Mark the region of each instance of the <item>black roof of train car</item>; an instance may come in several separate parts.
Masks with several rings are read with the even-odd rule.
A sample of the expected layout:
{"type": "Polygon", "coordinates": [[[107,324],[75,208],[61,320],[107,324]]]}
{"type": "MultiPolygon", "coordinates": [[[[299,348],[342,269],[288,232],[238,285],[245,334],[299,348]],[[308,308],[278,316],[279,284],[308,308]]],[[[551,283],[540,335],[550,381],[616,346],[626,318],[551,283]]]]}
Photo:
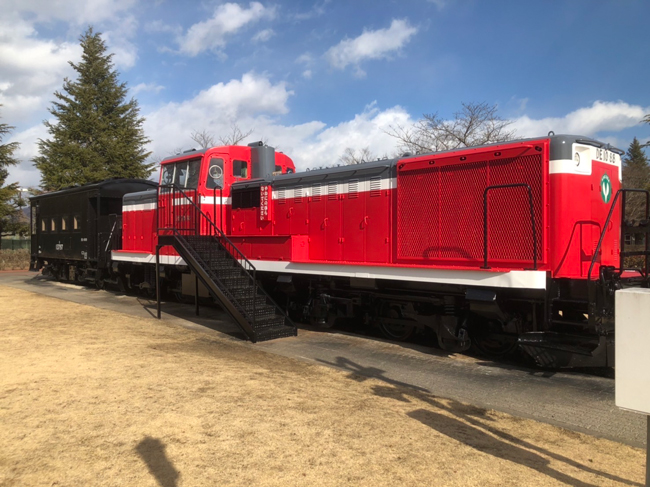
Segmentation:
{"type": "Polygon", "coordinates": [[[87,192],[99,192],[102,197],[117,197],[122,198],[125,194],[129,193],[142,191],[148,187],[155,188],[159,185],[154,181],[142,179],[115,178],[94,183],[62,189],[57,191],[31,197],[30,200],[38,200],[69,195],[72,194],[87,192]]]}

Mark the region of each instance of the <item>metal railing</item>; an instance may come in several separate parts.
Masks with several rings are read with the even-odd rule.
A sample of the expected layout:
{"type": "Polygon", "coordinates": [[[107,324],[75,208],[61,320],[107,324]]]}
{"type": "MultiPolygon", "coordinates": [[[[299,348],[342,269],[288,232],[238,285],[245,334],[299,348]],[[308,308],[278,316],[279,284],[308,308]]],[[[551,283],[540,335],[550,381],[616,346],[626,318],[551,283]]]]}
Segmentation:
{"type": "Polygon", "coordinates": [[[488,195],[489,191],[498,189],[523,188],[527,189],[528,197],[532,229],[533,243],[533,270],[537,270],[537,234],[531,186],[525,183],[516,183],[518,184],[495,185],[486,187],[484,193],[483,202],[484,206],[483,210],[484,216],[484,264],[483,269],[491,269],[488,265],[488,195]]]}
{"type": "MultiPolygon", "coordinates": [[[[237,304],[240,312],[252,323],[257,323],[256,304],[259,289],[263,292],[263,296],[273,305],[276,310],[281,310],[271,297],[260,287],[257,281],[256,268],[215,223],[212,218],[200,208],[200,196],[197,190],[184,190],[173,184],[159,186],[158,195],[157,228],[158,235],[173,236],[183,240],[186,247],[192,250],[192,245],[183,237],[199,236],[210,237],[238,263],[251,287],[252,309],[252,316],[239,301],[246,298],[236,298],[224,283],[219,278],[211,267],[214,262],[213,245],[208,247],[208,264],[201,258],[195,250],[196,257],[203,262],[215,277],[221,291],[232,302],[237,304]],[[207,234],[201,232],[203,222],[205,222],[207,234]]],[[[217,188],[213,192],[214,196],[213,205],[215,220],[216,218],[216,196],[217,188]]],[[[223,201],[220,195],[220,206],[219,211],[221,219],[223,201]]],[[[283,312],[286,324],[287,315],[283,312]]]]}
{"type": "MultiPolygon", "coordinates": [[[[621,210],[621,217],[623,221],[625,218],[624,212],[625,206],[625,202],[627,193],[643,193],[646,197],[646,221],[650,214],[650,193],[648,190],[636,189],[627,189],[623,188],[618,190],[612,203],[597,245],[591,261],[588,273],[588,281],[590,281],[593,269],[596,263],[597,258],[601,249],[602,244],[612,216],[620,195],[623,195],[621,210]]],[[[648,245],[648,239],[646,235],[645,242],[645,252],[639,252],[639,255],[644,255],[646,260],[644,268],[644,277],[648,277],[648,256],[649,252],[648,245]]],[[[619,271],[623,272],[623,255],[621,255],[619,266],[619,271]]],[[[624,236],[621,235],[621,244],[624,245],[624,236]]]]}

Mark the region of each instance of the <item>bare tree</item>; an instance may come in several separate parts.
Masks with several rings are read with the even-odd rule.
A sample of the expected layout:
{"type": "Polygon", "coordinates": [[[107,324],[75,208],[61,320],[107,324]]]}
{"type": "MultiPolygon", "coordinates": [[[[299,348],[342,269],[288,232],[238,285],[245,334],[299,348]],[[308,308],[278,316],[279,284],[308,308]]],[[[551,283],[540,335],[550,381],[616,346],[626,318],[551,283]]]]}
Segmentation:
{"type": "Polygon", "coordinates": [[[349,147],[345,149],[343,155],[338,159],[345,165],[351,165],[358,164],[374,160],[376,158],[371,152],[368,146],[358,150],[356,150],[349,147]]]}
{"type": "Polygon", "coordinates": [[[391,127],[387,134],[400,140],[400,150],[416,153],[433,152],[488,144],[512,140],[515,136],[515,130],[507,130],[512,122],[501,118],[497,114],[497,106],[484,103],[462,103],[462,109],[455,113],[453,120],[443,120],[437,113],[431,114],[426,114],[412,126],[406,127],[399,125],[391,127]]]}
{"type": "Polygon", "coordinates": [[[245,139],[251,135],[254,129],[250,129],[243,133],[236,123],[232,123],[230,127],[230,132],[227,134],[219,137],[219,141],[222,145],[226,146],[231,145],[238,145],[241,141],[245,139]]]}
{"type": "Polygon", "coordinates": [[[194,131],[191,133],[190,138],[199,145],[201,149],[206,149],[215,146],[215,141],[214,136],[204,129],[202,132],[194,131]]]}

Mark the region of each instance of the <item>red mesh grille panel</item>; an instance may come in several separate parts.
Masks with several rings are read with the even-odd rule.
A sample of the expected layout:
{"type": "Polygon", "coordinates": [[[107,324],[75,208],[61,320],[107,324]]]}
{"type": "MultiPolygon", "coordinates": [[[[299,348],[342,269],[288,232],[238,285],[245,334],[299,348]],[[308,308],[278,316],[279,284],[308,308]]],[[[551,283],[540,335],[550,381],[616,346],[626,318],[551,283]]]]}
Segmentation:
{"type": "MultiPolygon", "coordinates": [[[[543,235],[543,207],[544,167],[541,153],[513,158],[434,166],[418,164],[418,169],[409,168],[408,163],[398,168],[397,249],[399,259],[434,261],[444,264],[477,266],[482,264],[484,253],[483,209],[484,191],[489,186],[526,183],[531,187],[537,236],[537,262],[542,263],[543,235]]],[[[528,193],[524,187],[492,189],[488,192],[488,262],[491,267],[499,265],[517,267],[531,266],[533,259],[533,241],[528,193]]]]}

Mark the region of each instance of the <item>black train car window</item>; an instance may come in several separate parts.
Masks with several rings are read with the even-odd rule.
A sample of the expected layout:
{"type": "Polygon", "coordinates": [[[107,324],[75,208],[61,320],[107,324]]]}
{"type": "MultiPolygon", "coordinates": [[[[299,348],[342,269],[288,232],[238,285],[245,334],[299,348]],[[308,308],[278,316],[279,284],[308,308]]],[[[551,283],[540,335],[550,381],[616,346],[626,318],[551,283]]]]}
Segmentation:
{"type": "Polygon", "coordinates": [[[241,209],[259,207],[260,205],[260,191],[259,187],[255,188],[233,191],[232,196],[232,209],[241,209]]]}
{"type": "Polygon", "coordinates": [[[57,230],[56,222],[56,218],[51,218],[50,222],[51,222],[50,228],[51,232],[56,232],[57,230]]]}
{"type": "Polygon", "coordinates": [[[73,230],[79,230],[80,226],[80,216],[76,215],[73,218],[73,230]]]}
{"type": "Polygon", "coordinates": [[[47,230],[47,218],[42,218],[41,221],[41,232],[46,232],[47,230]]]}

